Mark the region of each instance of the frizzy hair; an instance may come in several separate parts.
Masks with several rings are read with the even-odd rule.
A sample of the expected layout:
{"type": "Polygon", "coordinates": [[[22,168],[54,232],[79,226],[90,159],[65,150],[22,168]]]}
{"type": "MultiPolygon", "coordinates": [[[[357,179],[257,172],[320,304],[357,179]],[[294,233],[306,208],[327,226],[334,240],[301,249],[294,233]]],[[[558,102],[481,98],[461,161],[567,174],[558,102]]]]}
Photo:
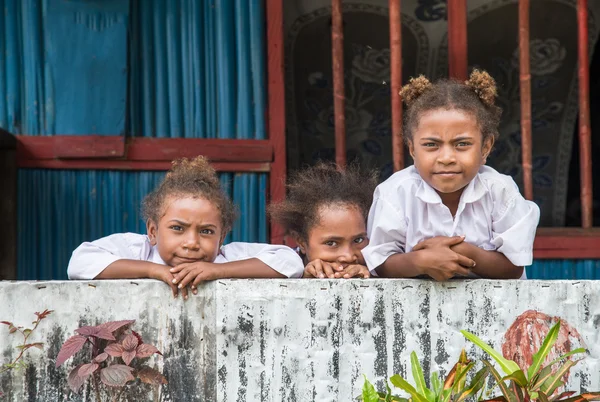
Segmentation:
{"type": "Polygon", "coordinates": [[[285,201],[269,206],[269,213],[273,220],[283,226],[285,233],[303,241],[307,241],[309,232],[319,219],[319,209],[323,206],[336,206],[357,207],[366,221],[369,209],[372,202],[374,189],[377,185],[377,175],[375,171],[362,171],[358,165],[353,164],[340,171],[334,163],[319,162],[316,166],[306,168],[298,171],[290,177],[287,187],[288,193],[285,201]]]}
{"type": "Polygon", "coordinates": [[[475,118],[482,134],[483,141],[489,138],[496,139],[499,134],[498,130],[502,109],[495,105],[497,93],[495,80],[486,71],[473,70],[468,80],[463,83],[459,81],[445,79],[432,83],[423,76],[411,78],[408,84],[403,87],[400,93],[407,107],[405,123],[404,137],[407,143],[411,141],[414,130],[418,127],[420,117],[425,112],[437,109],[457,109],[472,114],[475,118]]]}
{"type": "Polygon", "coordinates": [[[184,158],[173,161],[171,168],[162,181],[154,190],[145,197],[142,203],[142,214],[145,220],[151,220],[157,223],[164,212],[166,199],[172,197],[181,198],[185,197],[202,198],[214,204],[220,212],[223,229],[223,235],[230,231],[236,216],[236,208],[228,196],[223,190],[216,172],[205,157],[199,156],[193,159],[184,158]]]}

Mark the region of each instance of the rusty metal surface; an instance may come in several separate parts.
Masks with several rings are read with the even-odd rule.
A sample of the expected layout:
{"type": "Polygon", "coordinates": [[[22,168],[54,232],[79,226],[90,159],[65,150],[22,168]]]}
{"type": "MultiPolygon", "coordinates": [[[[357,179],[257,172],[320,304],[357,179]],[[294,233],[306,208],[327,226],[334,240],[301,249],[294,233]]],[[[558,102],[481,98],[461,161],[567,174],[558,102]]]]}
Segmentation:
{"type": "Polygon", "coordinates": [[[578,62],[579,106],[579,143],[581,186],[582,224],[583,228],[591,228],[593,225],[593,218],[592,171],[590,109],[589,88],[589,73],[588,4],[588,0],[577,0],[578,40],[578,62]]]}
{"type": "Polygon", "coordinates": [[[399,93],[402,86],[402,63],[401,10],[401,0],[389,0],[390,39],[390,52],[391,56],[390,60],[391,80],[391,113],[392,119],[391,123],[392,129],[392,145],[393,163],[394,171],[398,171],[404,168],[404,147],[402,135],[402,100],[399,93]]]}
{"type": "MultiPolygon", "coordinates": [[[[508,337],[519,337],[519,331],[529,328],[531,310],[560,318],[574,328],[590,354],[572,370],[567,387],[574,390],[598,390],[600,384],[600,281],[500,281],[478,280],[440,283],[418,280],[373,280],[226,280],[207,283],[187,302],[172,297],[166,285],[153,281],[35,282],[0,283],[0,319],[27,323],[33,312],[48,308],[56,310],[43,324],[32,340],[48,342],[43,352],[33,350],[28,355],[29,369],[0,379],[0,388],[10,395],[7,401],[32,401],[87,400],[69,394],[66,388],[67,367],[54,369],[53,359],[62,343],[79,325],[119,319],[137,319],[135,326],[149,343],[156,344],[165,356],[155,360],[170,382],[155,399],[162,401],[349,401],[360,393],[364,373],[381,389],[384,379],[397,372],[411,379],[409,355],[414,349],[423,363],[426,379],[432,370],[447,372],[464,346],[471,357],[481,357],[482,353],[459,334],[459,329],[467,329],[502,351],[506,331],[512,326],[508,337]]],[[[10,339],[3,331],[0,335],[1,359],[8,359],[14,352],[10,339]]],[[[531,327],[539,341],[543,327],[537,320],[531,327]]],[[[150,395],[139,395],[142,401],[150,395]]]]}
{"type": "Polygon", "coordinates": [[[533,201],[532,153],[532,137],[531,114],[531,86],[529,41],[529,16],[530,4],[529,0],[519,0],[519,66],[521,114],[521,138],[523,178],[525,198],[533,201]]]}
{"type": "Polygon", "coordinates": [[[344,53],[343,16],[341,0],[332,0],[332,58],[333,70],[334,92],[334,106],[335,138],[336,162],[341,167],[346,166],[346,132],[345,109],[344,67],[344,53]]]}

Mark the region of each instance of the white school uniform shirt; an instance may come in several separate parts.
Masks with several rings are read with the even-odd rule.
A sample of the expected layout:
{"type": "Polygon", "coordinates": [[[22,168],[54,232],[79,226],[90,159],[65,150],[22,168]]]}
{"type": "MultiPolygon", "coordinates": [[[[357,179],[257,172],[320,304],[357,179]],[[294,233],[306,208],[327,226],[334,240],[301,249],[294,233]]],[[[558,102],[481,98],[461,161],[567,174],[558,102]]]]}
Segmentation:
{"type": "MultiPolygon", "coordinates": [[[[166,265],[158,253],[156,246],[152,246],[147,235],[132,233],[118,233],[90,242],[84,242],[73,251],[68,267],[68,279],[80,279],[89,280],[94,278],[116,260],[127,259],[153,262],[159,264],[166,265]]],[[[214,263],[223,263],[243,260],[253,258],[257,258],[276,271],[287,277],[301,277],[304,270],[304,265],[299,255],[292,249],[283,245],[274,245],[255,243],[234,242],[221,247],[214,263]]]]}
{"type": "MultiPolygon", "coordinates": [[[[393,254],[410,252],[417,243],[432,237],[466,235],[465,241],[486,250],[493,250],[503,253],[515,266],[524,266],[531,265],[533,258],[533,242],[540,215],[539,207],[535,203],[525,200],[511,176],[501,174],[489,166],[482,166],[476,176],[467,186],[461,196],[456,214],[453,218],[449,208],[444,205],[438,193],[422,179],[413,165],[396,173],[376,188],[373,203],[369,213],[367,231],[370,243],[362,251],[368,267],[372,272],[393,254]]],[[[526,279],[524,270],[522,279],[526,279]]]]}

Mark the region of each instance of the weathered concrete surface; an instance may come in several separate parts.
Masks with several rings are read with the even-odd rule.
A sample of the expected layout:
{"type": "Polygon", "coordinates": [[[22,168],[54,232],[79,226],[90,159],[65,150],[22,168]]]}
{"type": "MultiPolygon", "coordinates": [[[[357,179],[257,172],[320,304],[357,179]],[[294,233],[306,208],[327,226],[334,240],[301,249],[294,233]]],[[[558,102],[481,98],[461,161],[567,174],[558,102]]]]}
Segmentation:
{"type": "MultiPolygon", "coordinates": [[[[61,343],[81,324],[120,319],[137,319],[135,326],[148,342],[158,345],[166,356],[155,360],[170,382],[158,395],[140,394],[136,400],[187,401],[349,401],[360,392],[363,373],[382,387],[384,379],[397,372],[409,377],[409,353],[415,349],[427,372],[434,370],[447,371],[464,346],[472,357],[482,356],[481,352],[465,340],[457,330],[468,329],[500,349],[505,331],[521,313],[531,309],[562,318],[578,331],[591,354],[572,370],[568,385],[573,390],[600,390],[600,281],[454,281],[442,284],[417,280],[224,280],[206,284],[198,295],[185,302],[172,298],[166,285],[152,281],[41,282],[0,283],[0,320],[28,323],[34,312],[47,308],[57,310],[42,325],[32,341],[48,339],[49,345],[43,352],[32,350],[27,360],[33,364],[26,372],[0,379],[0,388],[11,394],[7,400],[57,401],[84,400],[70,394],[66,386],[67,369],[53,370],[53,360],[61,343]]],[[[13,339],[0,332],[0,358],[9,359],[13,339]]]]}

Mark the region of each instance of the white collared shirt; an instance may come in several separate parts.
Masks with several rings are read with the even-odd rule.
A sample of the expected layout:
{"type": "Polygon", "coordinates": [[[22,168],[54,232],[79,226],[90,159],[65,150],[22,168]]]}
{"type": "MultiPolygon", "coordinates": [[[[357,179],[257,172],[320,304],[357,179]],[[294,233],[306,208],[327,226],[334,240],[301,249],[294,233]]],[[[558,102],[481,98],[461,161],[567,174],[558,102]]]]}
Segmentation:
{"type": "MultiPolygon", "coordinates": [[[[132,233],[118,233],[90,242],[84,242],[73,251],[68,267],[68,279],[83,279],[88,280],[96,277],[111,264],[117,260],[126,259],[145,261],[166,265],[160,256],[155,246],[151,245],[147,235],[132,233]]],[[[221,247],[214,263],[223,263],[243,260],[253,258],[257,258],[276,271],[288,277],[301,277],[304,270],[304,265],[299,255],[292,248],[282,245],[274,245],[255,243],[234,242],[221,247]]]]}
{"type": "Polygon", "coordinates": [[[503,253],[515,266],[524,266],[531,265],[533,258],[533,242],[540,215],[539,207],[534,203],[524,199],[513,179],[509,176],[501,174],[489,166],[482,166],[476,176],[467,186],[461,196],[456,214],[453,218],[449,208],[444,205],[438,193],[421,178],[414,166],[410,166],[396,173],[376,188],[373,203],[369,213],[367,230],[370,243],[362,251],[368,267],[372,272],[393,254],[410,252],[417,243],[432,237],[466,235],[465,241],[486,250],[493,250],[503,253]]]}

